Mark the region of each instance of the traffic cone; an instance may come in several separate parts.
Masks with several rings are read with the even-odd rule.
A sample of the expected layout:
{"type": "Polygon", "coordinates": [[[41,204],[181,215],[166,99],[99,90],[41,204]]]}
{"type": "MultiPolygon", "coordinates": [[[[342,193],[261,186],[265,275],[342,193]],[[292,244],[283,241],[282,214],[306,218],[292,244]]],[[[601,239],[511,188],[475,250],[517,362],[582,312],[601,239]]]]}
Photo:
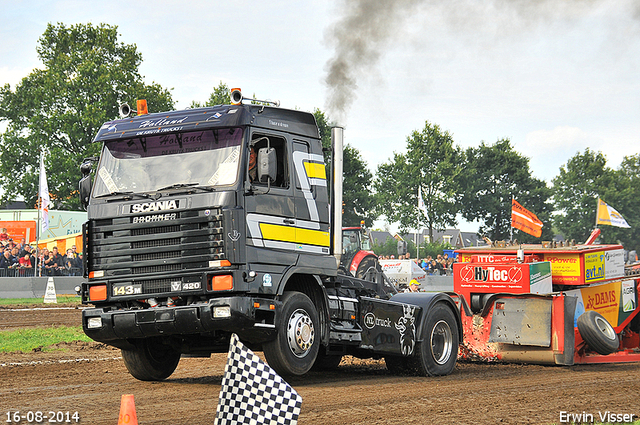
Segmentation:
{"type": "Polygon", "coordinates": [[[131,394],[123,394],[121,398],[121,404],[119,416],[118,425],[138,425],[137,417],[135,407],[134,400],[134,396],[131,394]]]}

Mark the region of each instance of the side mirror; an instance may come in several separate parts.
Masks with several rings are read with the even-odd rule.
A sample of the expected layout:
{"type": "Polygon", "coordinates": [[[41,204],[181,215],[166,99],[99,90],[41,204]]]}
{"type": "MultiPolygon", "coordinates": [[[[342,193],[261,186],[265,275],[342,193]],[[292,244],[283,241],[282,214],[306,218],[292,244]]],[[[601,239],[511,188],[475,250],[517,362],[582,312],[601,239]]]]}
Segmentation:
{"type": "Polygon", "coordinates": [[[80,200],[82,207],[86,210],[88,206],[92,183],[91,180],[91,174],[92,164],[89,160],[82,163],[80,169],[82,174],[82,178],[79,182],[79,194],[80,200]]]}
{"type": "Polygon", "coordinates": [[[277,167],[276,152],[275,148],[271,147],[266,147],[264,148],[260,148],[258,152],[258,167],[257,171],[258,175],[258,180],[263,183],[272,182],[276,180],[277,172],[277,167]]]}

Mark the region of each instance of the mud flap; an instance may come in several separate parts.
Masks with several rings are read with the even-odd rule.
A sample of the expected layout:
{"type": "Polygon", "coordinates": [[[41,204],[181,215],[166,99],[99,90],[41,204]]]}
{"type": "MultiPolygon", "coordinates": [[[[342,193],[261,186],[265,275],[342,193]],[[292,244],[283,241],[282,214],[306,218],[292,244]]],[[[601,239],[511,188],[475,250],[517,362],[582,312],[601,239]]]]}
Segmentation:
{"type": "Polygon", "coordinates": [[[560,335],[557,335],[558,343],[563,340],[563,350],[557,349],[555,354],[556,364],[561,365],[574,365],[575,345],[574,318],[577,302],[577,298],[575,297],[563,295],[563,310],[564,321],[562,324],[558,324],[557,327],[562,326],[564,327],[564,335],[562,335],[562,339],[560,339],[560,335]]]}

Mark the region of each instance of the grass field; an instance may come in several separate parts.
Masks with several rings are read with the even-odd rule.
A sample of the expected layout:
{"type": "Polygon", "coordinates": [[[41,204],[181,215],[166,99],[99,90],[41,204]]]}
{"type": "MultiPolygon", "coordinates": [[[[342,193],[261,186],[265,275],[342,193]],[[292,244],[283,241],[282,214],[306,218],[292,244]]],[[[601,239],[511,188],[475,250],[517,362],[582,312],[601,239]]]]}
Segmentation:
{"type": "MultiPolygon", "coordinates": [[[[92,341],[83,332],[81,326],[73,327],[61,326],[59,327],[53,327],[31,328],[12,331],[0,331],[0,352],[14,352],[18,351],[27,352],[37,349],[44,351],[56,350],[58,348],[50,348],[52,345],[63,342],[82,341],[92,341]]],[[[15,298],[11,299],[0,299],[0,306],[36,305],[51,306],[56,304],[43,304],[43,298],[15,298]]],[[[58,296],[57,299],[58,304],[72,305],[81,305],[80,297],[71,296],[58,296]]]]}
{"type": "Polygon", "coordinates": [[[17,352],[15,351],[28,352],[35,349],[45,351],[55,350],[57,348],[49,348],[53,345],[61,342],[84,341],[92,341],[83,333],[81,326],[75,327],[60,326],[56,327],[32,328],[13,331],[4,331],[0,332],[0,352],[17,352]]]}
{"type": "MultiPolygon", "coordinates": [[[[13,305],[36,304],[43,304],[43,298],[0,298],[0,305],[13,305]]],[[[67,296],[57,296],[57,302],[67,304],[81,304],[81,298],[72,294],[67,296]]]]}

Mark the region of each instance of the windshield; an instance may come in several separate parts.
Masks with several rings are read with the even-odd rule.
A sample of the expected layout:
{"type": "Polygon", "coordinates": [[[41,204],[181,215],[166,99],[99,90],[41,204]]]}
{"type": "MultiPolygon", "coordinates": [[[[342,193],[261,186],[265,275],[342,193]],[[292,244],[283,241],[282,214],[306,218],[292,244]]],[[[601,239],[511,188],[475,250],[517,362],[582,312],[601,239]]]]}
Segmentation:
{"type": "Polygon", "coordinates": [[[238,176],[240,152],[243,132],[241,128],[223,128],[219,129],[191,132],[153,135],[105,142],[94,188],[93,196],[97,197],[115,193],[131,192],[135,193],[154,192],[160,189],[175,186],[218,186],[235,184],[238,176]]]}

